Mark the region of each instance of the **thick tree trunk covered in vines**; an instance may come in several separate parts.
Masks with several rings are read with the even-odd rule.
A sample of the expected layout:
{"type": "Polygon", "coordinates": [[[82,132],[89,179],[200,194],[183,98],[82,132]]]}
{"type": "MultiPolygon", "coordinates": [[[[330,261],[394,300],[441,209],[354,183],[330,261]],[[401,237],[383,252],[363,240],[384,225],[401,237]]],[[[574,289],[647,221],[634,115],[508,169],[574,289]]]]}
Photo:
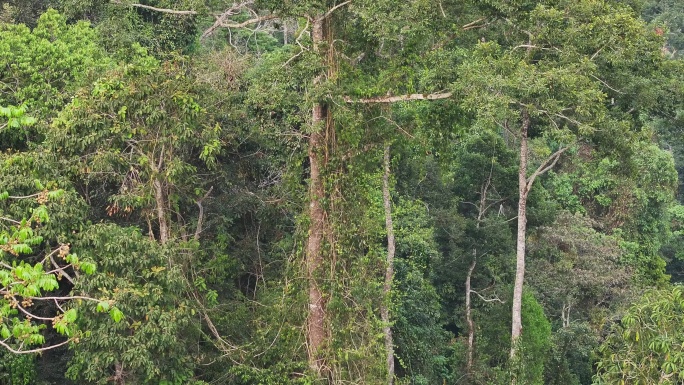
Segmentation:
{"type": "Polygon", "coordinates": [[[162,182],[158,179],[153,179],[153,185],[155,200],[157,214],[157,218],[159,223],[159,240],[161,244],[167,243],[170,237],[170,232],[169,228],[167,211],[166,209],[167,205],[166,194],[162,182]]]}
{"type": "MultiPolygon", "coordinates": [[[[323,364],[320,355],[320,351],[325,339],[325,316],[324,301],[321,289],[318,283],[319,269],[323,263],[322,244],[324,233],[324,212],[322,204],[325,196],[321,172],[323,167],[322,148],[324,144],[324,136],[322,131],[327,119],[327,109],[323,102],[318,102],[313,106],[312,117],[312,131],[310,135],[308,153],[310,165],[310,197],[309,217],[310,221],[306,253],[306,264],[309,287],[309,310],[307,326],[307,336],[309,363],[311,370],[316,373],[321,373],[323,364]]],[[[319,50],[319,46],[324,40],[324,17],[317,15],[313,21],[312,32],[313,45],[315,50],[319,50]]],[[[316,79],[313,83],[319,83],[321,79],[316,79]]]]}
{"type": "Polygon", "coordinates": [[[518,222],[517,231],[516,264],[516,268],[512,308],[512,325],[511,344],[510,359],[515,359],[520,338],[522,334],[522,298],[525,269],[526,235],[526,208],[528,193],[529,192],[527,175],[528,157],[528,130],[530,122],[529,116],[526,111],[522,111],[522,121],[520,143],[519,178],[518,222]]]}
{"type": "Polygon", "coordinates": [[[394,381],[394,358],[393,339],[389,316],[389,298],[391,290],[394,272],[395,240],[392,218],[391,200],[389,180],[390,176],[390,146],[386,144],[384,152],[383,196],[383,200],[385,212],[385,217],[387,236],[387,255],[384,287],[383,289],[385,301],[381,308],[381,317],[384,325],[383,328],[387,356],[388,384],[393,385],[394,381]]]}

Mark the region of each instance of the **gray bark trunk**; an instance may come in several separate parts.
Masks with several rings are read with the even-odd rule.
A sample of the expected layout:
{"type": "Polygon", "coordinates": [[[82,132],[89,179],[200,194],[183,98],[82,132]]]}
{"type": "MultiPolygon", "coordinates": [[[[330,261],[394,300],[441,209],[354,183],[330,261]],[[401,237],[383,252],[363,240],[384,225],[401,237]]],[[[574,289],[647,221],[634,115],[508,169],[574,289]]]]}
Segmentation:
{"type": "Polygon", "coordinates": [[[517,236],[516,259],[516,268],[512,308],[512,324],[511,345],[510,358],[515,359],[517,352],[517,346],[522,333],[522,322],[521,313],[523,286],[525,270],[526,234],[526,208],[528,192],[529,192],[527,175],[528,157],[528,130],[530,122],[529,116],[526,111],[522,111],[522,120],[520,144],[519,185],[518,217],[517,236]]]}
{"type": "MultiPolygon", "coordinates": [[[[466,296],[466,322],[468,326],[467,360],[466,363],[466,375],[470,381],[472,374],[472,369],[474,362],[474,346],[475,328],[472,316],[472,287],[471,283],[472,275],[476,266],[477,260],[477,249],[473,248],[473,259],[468,271],[465,284],[466,296]]],[[[489,177],[483,185],[480,192],[480,197],[476,227],[479,229],[484,216],[488,208],[487,203],[487,196],[491,181],[491,171],[489,177]]]]}
{"type": "MultiPolygon", "coordinates": [[[[312,112],[312,131],[310,135],[308,153],[310,165],[310,176],[309,197],[310,201],[309,214],[310,220],[306,253],[306,264],[309,287],[309,312],[307,322],[307,336],[309,363],[310,369],[315,373],[321,374],[323,366],[320,351],[325,339],[325,313],[323,296],[318,283],[319,269],[323,262],[322,249],[322,244],[324,232],[324,214],[322,203],[325,196],[321,173],[323,162],[321,153],[324,142],[324,138],[321,131],[326,122],[326,109],[323,103],[318,102],[314,106],[312,112]]],[[[324,40],[324,16],[318,16],[313,20],[312,33],[313,45],[315,50],[319,51],[319,46],[324,40]]],[[[314,84],[319,83],[321,79],[315,79],[314,84]]]]}
{"type": "Polygon", "coordinates": [[[387,237],[387,253],[385,279],[383,291],[385,301],[381,308],[381,317],[384,325],[383,328],[387,356],[388,384],[393,385],[394,381],[394,358],[393,339],[389,316],[389,298],[391,290],[394,272],[395,240],[392,217],[391,200],[389,180],[390,174],[390,146],[386,144],[384,152],[383,196],[387,237]]]}
{"type": "Polygon", "coordinates": [[[468,328],[468,340],[467,351],[466,374],[470,379],[472,373],[472,369],[474,360],[474,339],[475,331],[474,322],[472,318],[471,309],[471,278],[476,265],[476,251],[474,251],[473,260],[468,271],[465,285],[466,295],[466,320],[468,328]]]}

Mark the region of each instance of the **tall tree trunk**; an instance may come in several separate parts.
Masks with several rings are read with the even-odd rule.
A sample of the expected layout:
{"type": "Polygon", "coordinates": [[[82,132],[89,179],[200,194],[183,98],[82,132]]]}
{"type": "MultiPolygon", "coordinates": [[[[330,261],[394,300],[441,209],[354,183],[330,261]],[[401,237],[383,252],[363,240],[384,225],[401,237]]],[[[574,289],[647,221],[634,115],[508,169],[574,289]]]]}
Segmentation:
{"type": "Polygon", "coordinates": [[[384,151],[383,197],[387,237],[387,254],[385,280],[383,289],[384,301],[381,307],[381,317],[384,325],[383,330],[385,338],[385,342],[387,358],[388,380],[388,385],[393,385],[394,381],[394,358],[393,339],[389,316],[389,298],[391,290],[394,272],[395,240],[392,217],[391,201],[389,180],[390,174],[390,146],[386,145],[384,151]]]}
{"type": "MultiPolygon", "coordinates": [[[[324,145],[323,127],[326,123],[327,108],[321,101],[313,105],[312,116],[312,131],[310,135],[308,153],[310,165],[310,176],[309,197],[310,201],[309,214],[310,221],[306,253],[306,264],[309,287],[309,311],[307,323],[307,334],[309,365],[313,372],[321,374],[323,363],[319,353],[325,339],[325,316],[324,301],[321,289],[318,283],[319,269],[323,262],[322,243],[324,232],[324,213],[322,202],[325,196],[321,173],[323,165],[322,149],[324,145]]],[[[324,16],[316,16],[313,20],[312,32],[313,46],[315,50],[319,51],[325,37],[324,30],[324,16]]],[[[320,83],[321,77],[314,79],[314,84],[320,83]]]]}
{"type": "MultiPolygon", "coordinates": [[[[524,108],[521,112],[522,122],[520,140],[519,194],[518,213],[517,247],[516,252],[516,269],[513,298],[512,311],[512,324],[510,357],[512,363],[518,359],[517,348],[521,341],[522,331],[522,299],[525,270],[526,236],[526,208],[528,195],[536,178],[541,175],[552,169],[565,151],[569,148],[568,146],[560,148],[550,156],[527,178],[528,154],[528,132],[530,124],[530,119],[529,114],[524,108]]],[[[517,380],[515,370],[511,380],[511,384],[515,385],[517,380]]]]}
{"type": "Polygon", "coordinates": [[[157,214],[157,218],[159,223],[159,240],[161,244],[166,244],[170,237],[170,233],[168,219],[166,193],[163,184],[159,179],[155,178],[153,181],[153,187],[157,214]]]}
{"type": "MultiPolygon", "coordinates": [[[[516,258],[516,269],[513,298],[512,311],[512,322],[511,345],[510,356],[511,360],[515,360],[517,355],[517,347],[523,332],[522,327],[522,299],[525,270],[526,236],[526,211],[527,199],[530,191],[536,178],[550,170],[555,166],[563,153],[569,149],[569,146],[562,147],[546,158],[529,177],[527,177],[528,157],[528,132],[530,124],[530,119],[529,114],[524,108],[521,112],[522,122],[520,140],[519,194],[518,211],[518,224],[516,258]]],[[[515,375],[512,379],[512,384],[515,384],[515,375]]]]}
{"type": "Polygon", "coordinates": [[[474,339],[475,331],[474,322],[472,318],[471,305],[471,278],[477,262],[477,251],[474,250],[473,260],[469,268],[465,284],[466,298],[466,321],[468,328],[468,333],[466,367],[466,375],[470,381],[472,370],[474,359],[474,339]]]}
{"type": "MultiPolygon", "coordinates": [[[[477,248],[473,248],[473,259],[468,271],[465,284],[466,298],[466,322],[468,326],[468,339],[467,346],[466,369],[466,375],[469,381],[471,380],[474,360],[474,346],[475,328],[472,316],[472,306],[471,295],[473,291],[471,283],[473,273],[477,263],[477,248]]],[[[490,175],[482,187],[480,193],[480,200],[478,208],[478,214],[476,224],[476,228],[479,229],[484,216],[488,208],[487,203],[487,198],[488,190],[491,184],[492,175],[490,170],[490,175]]]]}
{"type": "Polygon", "coordinates": [[[527,175],[528,157],[528,132],[530,121],[528,113],[523,110],[520,143],[519,182],[518,217],[516,259],[516,269],[512,307],[512,323],[511,346],[510,355],[511,359],[516,358],[517,348],[522,332],[522,298],[525,269],[526,235],[526,208],[528,192],[529,192],[527,175]]]}

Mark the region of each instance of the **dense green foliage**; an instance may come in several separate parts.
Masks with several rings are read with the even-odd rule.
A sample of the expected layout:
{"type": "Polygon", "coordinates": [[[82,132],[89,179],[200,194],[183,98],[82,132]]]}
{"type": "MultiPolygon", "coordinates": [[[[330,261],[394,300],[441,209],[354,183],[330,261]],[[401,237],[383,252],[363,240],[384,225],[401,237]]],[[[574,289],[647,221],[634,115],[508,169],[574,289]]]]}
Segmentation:
{"type": "Polygon", "coordinates": [[[682,335],[682,318],[684,303],[682,287],[678,285],[673,288],[649,291],[635,304],[629,308],[620,322],[613,325],[611,334],[600,347],[600,359],[597,365],[598,373],[595,380],[596,384],[630,383],[650,383],[671,384],[680,383],[684,377],[682,362],[684,358],[682,335]]]}
{"type": "Polygon", "coordinates": [[[0,348],[0,384],[289,384],[603,384],[680,383],[682,376],[682,288],[674,284],[684,277],[684,210],[679,189],[684,172],[684,67],[680,58],[684,9],[678,1],[558,0],[539,1],[395,0],[211,1],[52,0],[48,1],[0,1],[0,348]],[[522,302],[522,336],[510,354],[518,211],[526,208],[526,272],[522,302]],[[519,169],[524,160],[529,194],[521,201],[519,169]],[[389,169],[384,169],[384,151],[389,151],[389,169]],[[387,361],[388,335],[393,352],[387,361]]]}

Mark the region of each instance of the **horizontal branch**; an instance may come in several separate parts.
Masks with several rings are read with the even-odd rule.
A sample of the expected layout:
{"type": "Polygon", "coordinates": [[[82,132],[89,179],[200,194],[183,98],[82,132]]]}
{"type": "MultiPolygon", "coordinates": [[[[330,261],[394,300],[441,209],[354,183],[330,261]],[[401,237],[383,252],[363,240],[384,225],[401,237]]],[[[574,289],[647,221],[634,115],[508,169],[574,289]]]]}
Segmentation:
{"type": "Polygon", "coordinates": [[[21,225],[21,222],[13,219],[4,217],[0,217],[0,221],[1,220],[7,221],[18,225],[21,225]]]}
{"type": "Polygon", "coordinates": [[[58,344],[53,345],[34,349],[26,350],[18,350],[14,349],[4,341],[0,340],[0,345],[12,353],[17,354],[24,354],[37,353],[46,351],[60,347],[67,344],[74,339],[71,338],[58,344]]]}
{"type": "Polygon", "coordinates": [[[163,8],[159,8],[147,5],[136,3],[124,3],[119,0],[112,0],[112,3],[127,6],[146,9],[158,12],[163,13],[178,15],[196,15],[197,13],[196,11],[188,10],[178,10],[163,8]]]}
{"type": "MultiPolygon", "coordinates": [[[[41,297],[31,296],[21,296],[25,299],[38,300],[56,300],[60,301],[77,300],[83,300],[95,302],[107,302],[105,301],[94,298],[85,296],[45,296],[41,297]]],[[[12,296],[14,294],[9,291],[4,289],[0,289],[0,295],[8,295],[12,296]]]]}
{"type": "Polygon", "coordinates": [[[422,94],[408,94],[397,96],[387,96],[367,98],[358,99],[354,99],[350,97],[344,97],[345,102],[350,103],[368,104],[383,103],[391,103],[403,101],[426,100],[438,100],[450,98],[453,94],[450,92],[444,92],[446,93],[422,94]]]}
{"type": "Polygon", "coordinates": [[[243,28],[249,25],[258,23],[264,21],[270,20],[278,18],[278,16],[273,14],[269,14],[269,15],[262,16],[250,19],[240,23],[235,24],[231,23],[222,23],[218,24],[222,27],[227,28],[243,28]]]}
{"type": "Polygon", "coordinates": [[[27,199],[40,196],[43,192],[33,194],[24,196],[9,196],[6,198],[11,199],[27,199]]]}
{"type": "Polygon", "coordinates": [[[54,317],[45,317],[39,316],[30,312],[23,307],[17,303],[16,308],[18,309],[28,317],[39,320],[44,321],[52,321],[56,318],[54,317]]]}
{"type": "Polygon", "coordinates": [[[496,296],[492,296],[494,297],[488,299],[483,296],[478,292],[474,290],[470,290],[470,292],[476,294],[479,298],[485,302],[498,302],[502,304],[504,304],[506,303],[496,296]]]}
{"type": "Polygon", "coordinates": [[[226,20],[228,16],[232,16],[237,14],[243,8],[233,7],[222,14],[218,16],[216,22],[210,27],[202,33],[200,39],[203,39],[213,34],[217,28],[244,28],[251,24],[255,24],[260,22],[275,19],[279,17],[272,14],[253,18],[240,23],[227,23],[226,20]]]}

